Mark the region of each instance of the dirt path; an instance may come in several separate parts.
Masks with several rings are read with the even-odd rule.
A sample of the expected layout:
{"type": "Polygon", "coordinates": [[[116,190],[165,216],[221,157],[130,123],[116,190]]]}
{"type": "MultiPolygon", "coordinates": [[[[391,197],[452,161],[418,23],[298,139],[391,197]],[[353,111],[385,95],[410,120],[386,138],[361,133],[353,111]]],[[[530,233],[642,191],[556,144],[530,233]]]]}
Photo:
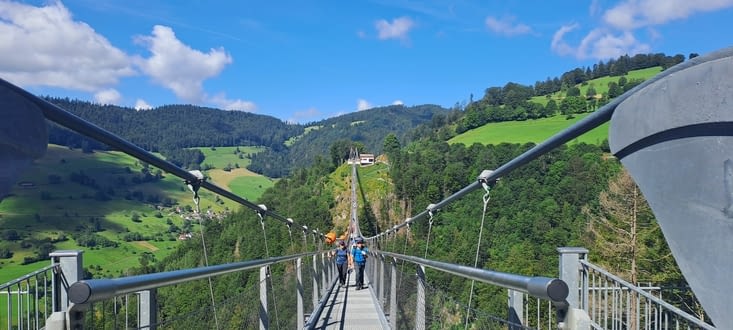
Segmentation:
{"type": "Polygon", "coordinates": [[[151,251],[152,253],[160,249],[146,241],[136,241],[135,244],[143,248],[145,248],[151,251]]]}

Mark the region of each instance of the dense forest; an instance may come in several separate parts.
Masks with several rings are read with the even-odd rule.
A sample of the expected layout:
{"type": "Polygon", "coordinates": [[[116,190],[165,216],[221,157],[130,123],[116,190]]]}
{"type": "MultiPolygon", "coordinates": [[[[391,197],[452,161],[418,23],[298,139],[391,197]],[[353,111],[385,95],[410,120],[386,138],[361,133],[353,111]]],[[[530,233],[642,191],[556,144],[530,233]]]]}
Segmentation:
{"type": "MultiPolygon", "coordinates": [[[[302,134],[304,130],[303,126],[285,123],[275,117],[236,111],[226,111],[189,105],[171,105],[143,111],[110,105],[100,105],[81,101],[47,97],[48,101],[115,134],[120,136],[146,150],[161,153],[177,165],[197,169],[203,158],[203,154],[184,148],[214,146],[264,146],[275,151],[283,150],[287,139],[302,134]]],[[[86,151],[108,149],[97,141],[82,136],[58,125],[49,123],[49,142],[74,148],[80,148],[86,151]]]]}
{"type": "MultiPolygon", "coordinates": [[[[617,229],[630,230],[632,224],[616,223],[614,228],[605,227],[598,219],[608,217],[613,208],[610,203],[621,203],[623,208],[630,208],[629,191],[636,189],[615,158],[609,157],[598,145],[577,144],[558,148],[510,174],[491,186],[483,238],[478,267],[520,274],[557,277],[557,246],[583,246],[591,249],[591,260],[634,282],[652,282],[666,289],[665,299],[680,306],[694,305],[693,298],[684,290],[685,282],[675,264],[648,207],[640,206],[638,212],[639,231],[635,242],[618,242],[617,229]],[[633,253],[613,247],[632,243],[637,252],[633,253]],[[631,267],[632,258],[638,267],[631,267]]],[[[514,144],[464,146],[460,144],[451,145],[436,139],[428,139],[402,147],[393,135],[384,140],[383,148],[389,159],[389,173],[393,188],[377,203],[382,207],[376,210],[360,206],[361,229],[366,236],[398,223],[469,184],[485,169],[494,169],[534,146],[514,144]]],[[[428,238],[428,221],[416,222],[408,236],[404,231],[381,246],[374,248],[423,257],[460,264],[472,266],[482,214],[482,190],[471,193],[436,213],[428,238]]],[[[269,221],[263,234],[254,211],[245,210],[223,221],[209,224],[206,229],[210,263],[223,263],[297,252],[314,246],[300,244],[279,222],[269,221]]],[[[298,219],[312,228],[334,228],[329,210],[334,208],[332,175],[334,164],[320,157],[313,166],[300,169],[281,181],[262,198],[262,202],[278,212],[298,219]]],[[[180,315],[182,299],[196,304],[183,303],[188,312],[200,315],[200,307],[208,304],[206,283],[201,281],[160,295],[164,306],[177,306],[163,314],[180,315]]],[[[244,290],[257,281],[255,272],[221,277],[214,282],[217,299],[246,300],[244,290]]],[[[197,238],[189,242],[172,256],[158,264],[158,270],[178,269],[202,264],[201,240],[197,238]]],[[[497,315],[504,315],[506,308],[506,291],[497,287],[479,284],[473,307],[497,315]]],[[[433,289],[449,293],[459,301],[467,297],[471,283],[443,273],[428,271],[428,282],[433,289]]],[[[238,311],[242,315],[257,315],[251,304],[243,303],[238,311]]],[[[293,303],[284,291],[280,307],[293,303]]],[[[288,270],[277,268],[280,274],[288,270]]],[[[624,219],[614,214],[613,219],[624,219]]]]}

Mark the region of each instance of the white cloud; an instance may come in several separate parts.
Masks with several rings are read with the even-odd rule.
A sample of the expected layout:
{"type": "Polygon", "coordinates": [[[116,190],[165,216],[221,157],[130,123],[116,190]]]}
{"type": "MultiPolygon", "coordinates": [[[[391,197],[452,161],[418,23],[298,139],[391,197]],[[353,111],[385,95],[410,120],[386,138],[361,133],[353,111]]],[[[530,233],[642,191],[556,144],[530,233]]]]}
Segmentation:
{"type": "Polygon", "coordinates": [[[513,36],[527,34],[532,33],[532,28],[525,24],[519,23],[514,24],[515,17],[505,17],[500,19],[490,16],[485,19],[485,23],[488,28],[495,33],[505,36],[513,36]]]}
{"type": "Polygon", "coordinates": [[[392,39],[396,39],[407,40],[410,29],[414,27],[414,22],[408,17],[401,17],[395,19],[390,23],[386,20],[383,19],[376,22],[375,26],[378,32],[378,38],[381,40],[392,39]]]}
{"type": "Polygon", "coordinates": [[[577,47],[570,46],[564,39],[565,34],[577,28],[577,24],[563,26],[554,34],[551,46],[552,50],[559,55],[568,56],[572,56],[579,59],[602,59],[615,58],[627,54],[647,53],[651,50],[650,46],[636,39],[631,32],[622,32],[614,33],[608,29],[600,28],[592,30],[582,39],[577,47]]]}
{"type": "Polygon", "coordinates": [[[403,101],[399,100],[395,100],[392,104],[393,105],[404,105],[403,101]]]}
{"type": "Polygon", "coordinates": [[[575,51],[564,39],[564,35],[580,27],[576,22],[572,24],[562,26],[554,33],[551,44],[551,49],[556,53],[562,56],[573,55],[575,51]]]}
{"type": "Polygon", "coordinates": [[[651,0],[627,0],[617,5],[604,13],[603,18],[606,23],[615,28],[623,30],[630,30],[642,27],[663,24],[671,21],[688,17],[694,13],[712,11],[733,6],[733,0],[697,0],[693,1],[685,0],[667,0],[663,1],[651,0]]]}
{"type": "Polygon", "coordinates": [[[113,89],[106,89],[95,93],[94,97],[97,102],[101,104],[116,104],[120,102],[121,96],[117,90],[113,89]]]}
{"type": "Polygon", "coordinates": [[[598,15],[601,11],[601,5],[599,0],[592,0],[590,5],[589,8],[589,15],[593,17],[594,16],[598,15]]]}
{"type": "Polygon", "coordinates": [[[302,123],[310,121],[319,117],[323,114],[315,107],[312,107],[302,111],[298,111],[294,112],[292,117],[285,122],[292,123],[302,123]]]}
{"type": "MultiPolygon", "coordinates": [[[[667,0],[663,1],[647,0],[624,0],[602,13],[602,24],[588,32],[576,47],[571,46],[565,39],[567,33],[578,28],[577,24],[561,26],[555,33],[550,47],[555,53],[565,56],[572,56],[579,59],[603,59],[614,58],[625,54],[632,55],[651,51],[651,46],[635,36],[636,30],[645,27],[650,40],[654,41],[663,37],[654,27],[668,23],[672,21],[686,18],[696,13],[717,10],[733,6],[733,0],[700,0],[696,1],[680,0],[667,0]]],[[[597,0],[593,0],[589,12],[593,16],[601,10],[597,0]]]]}
{"type": "Polygon", "coordinates": [[[148,110],[154,108],[144,100],[142,99],[137,99],[135,104],[134,108],[139,111],[142,110],[148,110]]]}
{"type": "Polygon", "coordinates": [[[249,101],[238,99],[234,100],[226,98],[225,94],[218,94],[208,99],[208,101],[223,109],[228,110],[239,111],[252,112],[256,111],[257,107],[255,103],[249,101]]]}
{"type": "Polygon", "coordinates": [[[357,111],[360,111],[372,108],[374,107],[366,100],[362,99],[358,99],[357,102],[357,111]]]}
{"type": "Polygon", "coordinates": [[[82,22],[74,21],[68,9],[59,1],[54,1],[43,7],[36,7],[16,2],[0,1],[0,67],[0,76],[21,86],[44,86],[57,87],[88,92],[100,92],[116,84],[120,78],[135,74],[128,56],[122,51],[112,46],[106,38],[98,34],[88,25],[82,22]]]}
{"type": "Polygon", "coordinates": [[[138,64],[143,72],[151,76],[155,82],[173,91],[182,100],[194,103],[202,103],[205,99],[205,94],[202,87],[203,80],[217,75],[223,70],[225,66],[231,63],[232,59],[223,48],[213,49],[206,53],[193,49],[176,38],[175,34],[170,27],[156,25],[153,29],[151,36],[140,36],[136,39],[148,48],[152,56],[146,59],[138,59],[138,64]]]}

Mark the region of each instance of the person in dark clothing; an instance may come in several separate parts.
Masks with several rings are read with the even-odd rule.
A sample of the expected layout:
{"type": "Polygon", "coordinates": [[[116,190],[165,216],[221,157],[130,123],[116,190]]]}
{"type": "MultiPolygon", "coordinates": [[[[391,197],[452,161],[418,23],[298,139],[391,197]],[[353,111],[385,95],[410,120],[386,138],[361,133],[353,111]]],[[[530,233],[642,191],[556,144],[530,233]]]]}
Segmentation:
{"type": "Polygon", "coordinates": [[[356,290],[364,289],[364,270],[366,263],[368,251],[368,248],[364,246],[364,242],[362,238],[356,238],[356,246],[352,248],[351,253],[353,260],[355,268],[356,274],[356,290]]]}
{"type": "Polygon", "coordinates": [[[341,287],[346,287],[346,279],[348,272],[348,256],[349,252],[346,247],[345,241],[340,241],[337,249],[335,250],[334,254],[336,258],[335,262],[338,270],[339,278],[339,282],[341,287]]]}

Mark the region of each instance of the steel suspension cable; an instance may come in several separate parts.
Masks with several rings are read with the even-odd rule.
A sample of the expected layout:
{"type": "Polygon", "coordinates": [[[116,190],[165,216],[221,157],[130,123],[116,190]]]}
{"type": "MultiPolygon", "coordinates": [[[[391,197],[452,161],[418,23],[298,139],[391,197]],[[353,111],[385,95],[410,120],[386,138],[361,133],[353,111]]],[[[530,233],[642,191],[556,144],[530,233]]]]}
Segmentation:
{"type": "MultiPolygon", "coordinates": [[[[200,198],[198,192],[200,185],[198,182],[192,182],[186,181],[186,183],[189,188],[194,194],[193,199],[195,206],[195,213],[198,219],[200,227],[203,254],[206,268],[209,266],[208,259],[207,249],[205,241],[205,234],[204,229],[203,218],[200,212],[200,198]]],[[[214,313],[214,317],[216,329],[219,329],[219,325],[216,306],[213,290],[213,285],[211,277],[207,277],[208,281],[209,288],[212,307],[214,313]]],[[[198,171],[195,175],[200,173],[198,171]]]]}
{"type": "MultiPolygon", "coordinates": [[[[278,329],[280,324],[279,321],[278,311],[275,293],[274,286],[272,278],[272,273],[269,264],[266,269],[267,271],[267,277],[270,278],[270,286],[271,296],[273,301],[273,305],[275,312],[275,320],[278,325],[278,329]]],[[[257,214],[260,220],[262,231],[263,233],[266,256],[266,258],[270,258],[266,232],[265,228],[264,217],[264,212],[266,208],[263,204],[258,206],[264,211],[258,211],[257,214]]],[[[264,280],[267,281],[267,278],[264,280]]]]}
{"type": "MultiPolygon", "coordinates": [[[[407,230],[405,234],[405,240],[403,250],[403,255],[405,255],[409,236],[410,234],[410,226],[409,224],[406,226],[407,230]]],[[[404,275],[404,268],[405,262],[403,261],[400,268],[400,273],[404,275]]],[[[403,276],[400,276],[400,280],[398,284],[398,291],[401,287],[403,276]]]]}
{"type": "MultiPolygon", "coordinates": [[[[486,192],[483,196],[483,209],[481,221],[479,234],[478,238],[474,264],[473,267],[476,268],[478,264],[478,262],[481,244],[482,234],[484,227],[485,217],[488,203],[490,199],[490,187],[485,181],[481,181],[482,185],[486,192]]],[[[472,301],[472,297],[474,292],[475,280],[472,280],[467,309],[464,329],[468,329],[468,324],[470,316],[470,312],[472,301]]]]}
{"type": "Polygon", "coordinates": [[[431,210],[429,213],[429,228],[427,236],[426,245],[424,256],[425,259],[427,259],[428,250],[429,246],[430,240],[431,231],[433,223],[433,214],[431,210]]]}

